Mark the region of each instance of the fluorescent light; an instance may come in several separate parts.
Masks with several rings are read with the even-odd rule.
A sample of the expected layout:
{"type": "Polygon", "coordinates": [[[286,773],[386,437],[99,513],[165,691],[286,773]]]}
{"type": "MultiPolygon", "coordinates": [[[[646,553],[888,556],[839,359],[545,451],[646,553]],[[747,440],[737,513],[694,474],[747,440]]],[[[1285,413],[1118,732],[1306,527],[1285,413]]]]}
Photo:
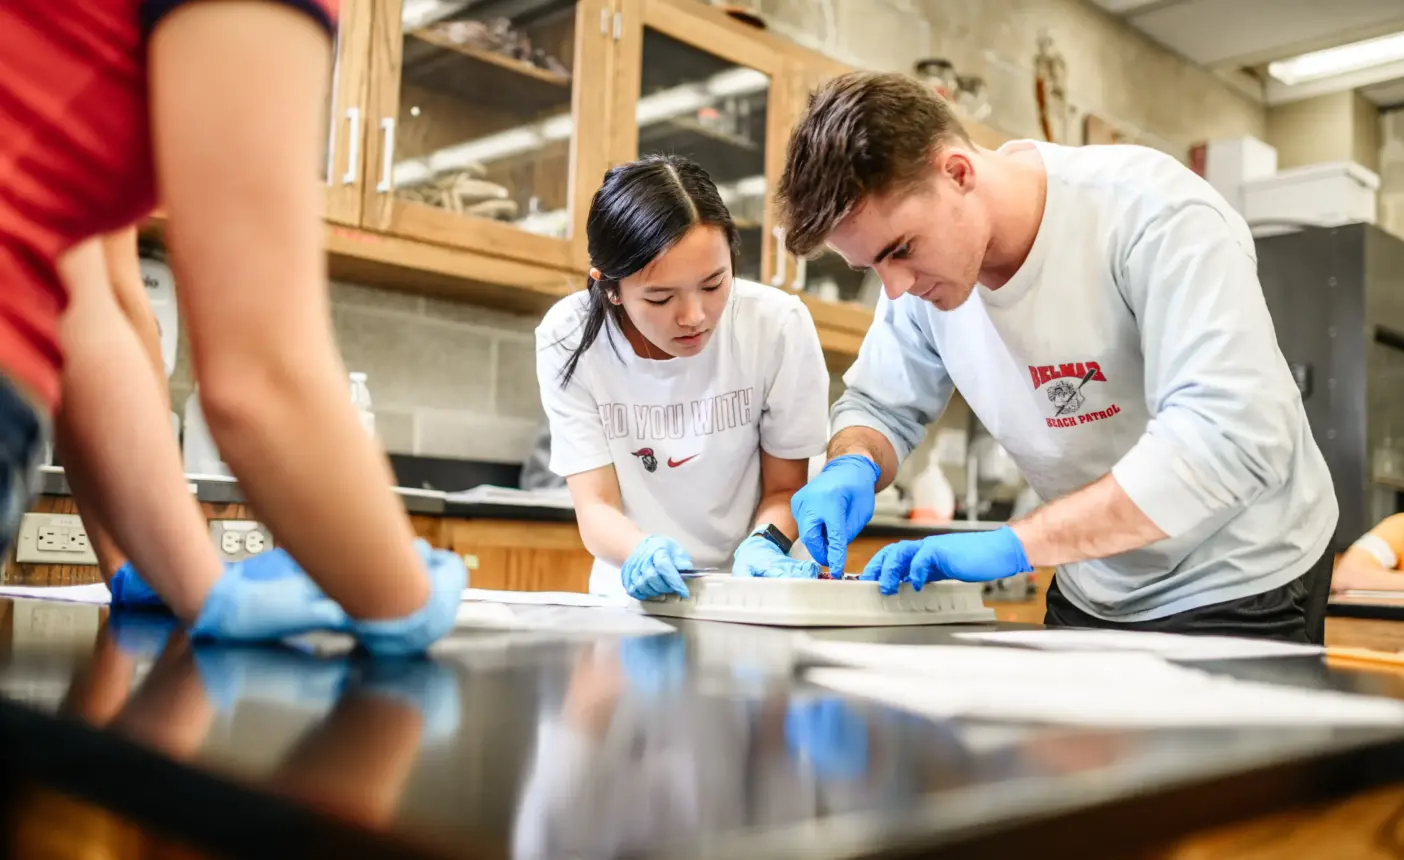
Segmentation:
{"type": "Polygon", "coordinates": [[[1268,70],[1270,75],[1285,84],[1290,85],[1331,77],[1404,60],[1404,32],[1392,34],[1306,54],[1285,60],[1269,63],[1268,70]]]}

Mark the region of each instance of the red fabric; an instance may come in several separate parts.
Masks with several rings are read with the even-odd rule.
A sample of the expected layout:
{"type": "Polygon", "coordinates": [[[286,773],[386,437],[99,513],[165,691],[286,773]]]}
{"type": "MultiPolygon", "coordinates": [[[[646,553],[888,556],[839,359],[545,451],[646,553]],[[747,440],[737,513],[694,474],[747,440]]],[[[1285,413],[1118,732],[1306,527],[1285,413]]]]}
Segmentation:
{"type": "MultiPolygon", "coordinates": [[[[58,322],[68,300],[54,268],[59,256],[79,241],[133,224],[154,209],[155,192],[146,85],[146,36],[142,27],[143,0],[6,0],[0,3],[0,371],[55,408],[59,400],[62,355],[58,340],[58,322]]],[[[334,21],[339,0],[284,0],[334,21]]]]}

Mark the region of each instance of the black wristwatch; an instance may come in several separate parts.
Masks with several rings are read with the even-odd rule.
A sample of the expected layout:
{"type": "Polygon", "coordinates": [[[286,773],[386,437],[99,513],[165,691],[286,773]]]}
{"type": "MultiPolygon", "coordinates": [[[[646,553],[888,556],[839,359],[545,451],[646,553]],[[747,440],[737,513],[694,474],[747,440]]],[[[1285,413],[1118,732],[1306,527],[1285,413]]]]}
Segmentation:
{"type": "Polygon", "coordinates": [[[773,524],[768,524],[763,527],[758,527],[751,533],[754,535],[760,535],[766,538],[775,544],[784,554],[788,555],[793,545],[793,540],[790,539],[773,524]]]}

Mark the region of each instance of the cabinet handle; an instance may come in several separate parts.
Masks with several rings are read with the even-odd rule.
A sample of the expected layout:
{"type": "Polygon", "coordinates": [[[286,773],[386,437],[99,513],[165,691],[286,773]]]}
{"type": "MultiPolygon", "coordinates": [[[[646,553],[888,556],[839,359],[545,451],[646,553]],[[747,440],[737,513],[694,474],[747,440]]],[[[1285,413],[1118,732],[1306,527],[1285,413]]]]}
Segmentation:
{"type": "Polygon", "coordinates": [[[618,42],[622,36],[622,13],[616,12],[613,17],[613,39],[618,42]]]}
{"type": "Polygon", "coordinates": [[[610,32],[610,20],[611,14],[608,8],[601,10],[600,30],[602,35],[609,36],[610,32]]]}
{"type": "Polygon", "coordinates": [[[785,232],[783,227],[775,227],[772,231],[775,241],[775,252],[776,256],[775,269],[770,285],[777,287],[784,287],[786,279],[786,255],[784,245],[784,236],[785,232]]]}
{"type": "Polygon", "coordinates": [[[396,122],[394,118],[384,117],[380,124],[384,138],[383,142],[381,178],[376,187],[377,192],[382,193],[389,192],[392,187],[391,179],[393,168],[395,132],[396,122]]]}
{"type": "Polygon", "coordinates": [[[355,182],[359,173],[359,154],[361,139],[361,112],[359,107],[349,107],[346,112],[349,130],[348,153],[348,160],[346,173],[342,176],[342,185],[349,185],[355,182]]]}
{"type": "Polygon", "coordinates": [[[791,289],[795,291],[803,291],[806,285],[807,263],[807,258],[803,257],[798,257],[796,264],[795,276],[791,284],[791,289]]]}

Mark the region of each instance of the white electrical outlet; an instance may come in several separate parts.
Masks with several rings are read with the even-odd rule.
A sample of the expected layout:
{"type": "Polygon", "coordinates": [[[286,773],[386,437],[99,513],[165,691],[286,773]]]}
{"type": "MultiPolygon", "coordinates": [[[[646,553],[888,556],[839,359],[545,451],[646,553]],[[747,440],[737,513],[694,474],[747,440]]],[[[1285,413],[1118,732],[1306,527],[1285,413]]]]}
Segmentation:
{"type": "Polygon", "coordinates": [[[223,558],[228,561],[239,561],[259,554],[274,547],[271,533],[260,523],[249,520],[211,520],[209,524],[213,542],[223,558]]]}
{"type": "Polygon", "coordinates": [[[96,565],[97,561],[80,517],[74,514],[30,513],[24,515],[21,522],[16,549],[16,563],[96,565]]]}

